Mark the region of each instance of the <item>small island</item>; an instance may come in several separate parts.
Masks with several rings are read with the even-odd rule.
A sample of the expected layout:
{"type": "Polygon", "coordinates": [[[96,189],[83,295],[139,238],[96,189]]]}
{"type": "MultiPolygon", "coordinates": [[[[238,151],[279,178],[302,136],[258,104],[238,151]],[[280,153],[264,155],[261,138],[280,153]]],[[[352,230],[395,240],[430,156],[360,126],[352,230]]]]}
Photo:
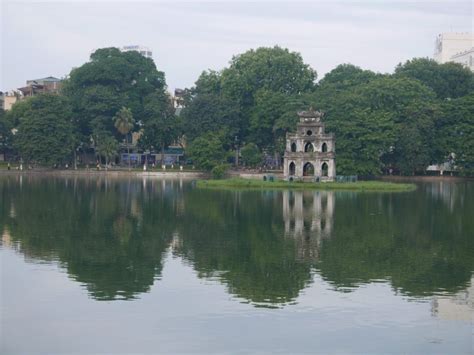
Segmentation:
{"type": "Polygon", "coordinates": [[[336,182],[312,183],[305,182],[277,181],[269,181],[253,179],[231,178],[232,179],[214,180],[197,180],[195,185],[199,188],[214,188],[237,189],[293,189],[316,190],[335,190],[358,191],[391,192],[404,192],[416,190],[416,185],[409,183],[396,183],[380,181],[336,182]]]}

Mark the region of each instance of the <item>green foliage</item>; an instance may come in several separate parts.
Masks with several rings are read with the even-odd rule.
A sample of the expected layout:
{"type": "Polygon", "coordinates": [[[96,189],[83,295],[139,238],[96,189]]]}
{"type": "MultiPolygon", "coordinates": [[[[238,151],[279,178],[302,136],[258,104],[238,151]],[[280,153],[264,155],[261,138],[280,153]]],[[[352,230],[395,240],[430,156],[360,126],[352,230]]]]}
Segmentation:
{"type": "Polygon", "coordinates": [[[335,90],[333,85],[325,84],[320,86],[316,93],[316,100],[326,114],[327,130],[336,134],[337,174],[350,175],[376,175],[389,169],[406,174],[421,172],[436,158],[435,145],[435,125],[439,110],[435,95],[432,90],[417,80],[401,77],[378,76],[364,83],[335,90]]]}
{"type": "Polygon", "coordinates": [[[12,127],[10,123],[7,118],[6,112],[2,109],[0,107],[0,151],[1,153],[5,153],[11,150],[12,148],[12,140],[13,136],[11,131],[12,127]]]}
{"type": "Polygon", "coordinates": [[[211,171],[214,167],[223,163],[226,156],[226,153],[224,149],[221,134],[212,132],[208,132],[192,141],[187,151],[189,156],[195,163],[198,167],[208,171],[211,171]]]}
{"type": "Polygon", "coordinates": [[[416,58],[407,61],[403,64],[399,64],[395,69],[395,75],[401,77],[406,77],[419,80],[425,85],[431,88],[436,94],[439,99],[452,98],[456,98],[467,95],[474,90],[474,75],[470,69],[464,67],[460,64],[451,62],[439,64],[432,59],[424,58],[416,58]]]}
{"type": "Polygon", "coordinates": [[[297,111],[310,106],[311,98],[307,95],[296,94],[291,95],[263,89],[256,92],[254,105],[250,110],[250,124],[248,140],[256,144],[262,149],[266,149],[272,152],[276,152],[280,154],[284,153],[286,133],[294,130],[298,121],[297,111]]]}
{"type": "Polygon", "coordinates": [[[174,109],[168,96],[159,92],[155,92],[144,99],[144,108],[143,133],[139,141],[139,146],[145,150],[150,150],[154,148],[159,149],[162,151],[174,141],[179,138],[180,128],[180,123],[174,114],[174,109]]]}
{"type": "Polygon", "coordinates": [[[14,145],[21,157],[27,161],[32,161],[44,164],[49,164],[58,163],[69,158],[72,151],[73,139],[72,113],[68,101],[63,97],[57,95],[47,94],[42,94],[29,99],[21,105],[22,116],[19,120],[18,131],[14,137],[14,145]]]}
{"type": "Polygon", "coordinates": [[[215,179],[220,179],[224,178],[226,172],[229,168],[229,165],[227,164],[221,164],[213,167],[211,171],[212,177],[215,179]]]}
{"type": "Polygon", "coordinates": [[[210,71],[211,72],[203,72],[197,81],[195,87],[189,91],[189,95],[186,101],[186,105],[182,113],[183,121],[185,129],[183,132],[188,140],[191,141],[208,131],[220,131],[224,133],[227,141],[233,141],[235,136],[240,134],[242,129],[241,124],[241,115],[240,110],[236,102],[222,95],[221,88],[221,77],[219,73],[210,71]]]}
{"type": "Polygon", "coordinates": [[[323,183],[312,183],[290,182],[282,180],[278,181],[267,181],[254,179],[232,178],[219,181],[211,180],[199,180],[196,185],[201,188],[242,189],[290,189],[313,190],[336,190],[359,191],[395,192],[401,192],[412,191],[416,189],[416,185],[404,183],[395,183],[379,181],[360,181],[352,183],[327,182],[323,183]]]}
{"type": "Polygon", "coordinates": [[[75,121],[81,135],[87,139],[93,131],[98,129],[106,131],[110,134],[115,134],[114,117],[121,108],[125,107],[131,110],[136,121],[140,122],[144,120],[144,113],[143,99],[154,92],[164,93],[166,86],[164,73],[158,71],[152,59],[144,57],[135,51],[122,52],[116,48],[102,48],[93,53],[90,61],[71,71],[70,77],[65,83],[63,89],[64,94],[71,99],[75,121]]]}
{"type": "Polygon", "coordinates": [[[107,166],[111,158],[115,157],[117,155],[118,149],[118,143],[116,139],[112,136],[111,136],[106,135],[101,137],[98,143],[98,150],[99,154],[105,157],[106,163],[107,166]]]}
{"type": "Polygon", "coordinates": [[[240,150],[243,163],[247,166],[251,167],[255,167],[260,164],[262,163],[262,154],[259,149],[257,145],[253,143],[249,143],[244,146],[240,150]]]}
{"type": "Polygon", "coordinates": [[[114,118],[115,120],[114,127],[118,130],[120,134],[125,135],[126,135],[132,130],[134,126],[134,122],[133,115],[131,110],[125,107],[122,107],[116,114],[114,118]]]}
{"type": "Polygon", "coordinates": [[[438,136],[436,140],[440,153],[441,159],[438,161],[447,161],[453,158],[455,166],[460,169],[462,175],[474,176],[474,92],[469,95],[455,100],[444,102],[442,106],[442,113],[440,118],[437,122],[437,128],[438,136]]]}
{"type": "Polygon", "coordinates": [[[336,68],[332,70],[328,73],[321,79],[319,83],[319,87],[327,91],[331,87],[336,91],[345,90],[361,85],[366,84],[371,81],[382,76],[379,74],[377,74],[369,70],[364,70],[354,65],[350,64],[339,64],[336,68]]]}
{"type": "Polygon", "coordinates": [[[187,139],[192,140],[208,131],[222,131],[228,149],[231,148],[236,136],[239,142],[251,141],[262,148],[268,148],[272,151],[281,148],[285,130],[288,125],[288,112],[296,110],[296,103],[302,93],[313,91],[316,72],[304,63],[300,54],[276,46],[272,48],[261,47],[255,50],[250,50],[233,58],[229,66],[220,73],[212,71],[203,72],[197,81],[195,87],[190,90],[183,113],[187,139]],[[271,103],[278,103],[277,108],[272,108],[265,101],[271,97],[271,103]]]}

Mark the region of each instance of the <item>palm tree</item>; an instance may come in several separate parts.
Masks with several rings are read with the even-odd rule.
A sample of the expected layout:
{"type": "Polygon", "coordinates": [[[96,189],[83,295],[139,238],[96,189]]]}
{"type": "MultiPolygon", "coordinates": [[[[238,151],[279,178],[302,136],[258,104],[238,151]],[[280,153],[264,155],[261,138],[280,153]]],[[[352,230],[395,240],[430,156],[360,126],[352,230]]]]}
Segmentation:
{"type": "Polygon", "coordinates": [[[128,134],[134,126],[134,121],[133,116],[131,110],[125,107],[123,107],[116,113],[115,117],[115,124],[114,124],[116,128],[121,134],[125,136],[126,143],[127,147],[128,159],[129,170],[131,170],[130,163],[130,155],[128,139],[128,134]]]}
{"type": "Polygon", "coordinates": [[[108,164],[110,160],[110,158],[114,157],[117,153],[117,142],[115,138],[111,136],[103,136],[101,140],[98,148],[101,155],[105,157],[106,162],[105,167],[107,171],[108,169],[108,164]]]}

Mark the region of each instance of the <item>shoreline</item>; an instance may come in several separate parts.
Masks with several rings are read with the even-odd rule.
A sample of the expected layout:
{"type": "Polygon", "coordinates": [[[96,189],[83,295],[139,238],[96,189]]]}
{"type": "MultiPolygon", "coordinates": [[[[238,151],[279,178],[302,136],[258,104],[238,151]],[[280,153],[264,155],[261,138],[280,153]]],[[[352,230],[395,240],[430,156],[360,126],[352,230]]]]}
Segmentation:
{"type": "Polygon", "coordinates": [[[344,191],[371,192],[408,192],[416,190],[417,186],[413,183],[397,183],[377,180],[371,181],[363,181],[342,183],[338,182],[304,183],[298,182],[290,182],[281,180],[277,181],[266,181],[254,179],[234,178],[233,179],[213,180],[198,180],[196,185],[198,188],[211,189],[228,189],[233,190],[237,189],[249,190],[247,189],[259,190],[286,189],[309,190],[344,191]]]}
{"type": "MultiPolygon", "coordinates": [[[[162,177],[208,179],[210,179],[210,173],[203,171],[166,171],[116,170],[77,170],[59,170],[38,168],[31,170],[18,170],[14,169],[10,170],[4,169],[0,169],[0,176],[13,176],[26,175],[49,176],[104,176],[115,177],[124,176],[147,177],[162,177]]],[[[393,176],[382,175],[376,177],[372,180],[358,180],[361,181],[408,182],[425,182],[448,181],[473,181],[474,177],[444,176],[393,176]]],[[[275,177],[278,181],[282,181],[283,175],[280,171],[260,172],[231,170],[225,175],[227,176],[224,180],[240,179],[247,180],[263,181],[263,177],[271,175],[275,177]]]]}
{"type": "Polygon", "coordinates": [[[0,176],[72,176],[95,177],[152,177],[185,178],[206,178],[209,176],[205,172],[199,171],[191,172],[193,171],[135,171],[109,170],[107,171],[103,170],[99,171],[95,170],[46,170],[38,169],[36,170],[25,170],[21,171],[17,170],[0,170],[0,176]]]}

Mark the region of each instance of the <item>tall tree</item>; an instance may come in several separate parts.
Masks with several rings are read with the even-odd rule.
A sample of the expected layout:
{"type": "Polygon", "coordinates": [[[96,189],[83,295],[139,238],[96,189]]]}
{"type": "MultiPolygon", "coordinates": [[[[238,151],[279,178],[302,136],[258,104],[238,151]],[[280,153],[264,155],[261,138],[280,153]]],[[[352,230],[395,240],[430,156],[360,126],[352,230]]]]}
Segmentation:
{"type": "Polygon", "coordinates": [[[12,138],[13,136],[11,131],[12,127],[10,122],[8,121],[6,113],[3,109],[0,108],[0,152],[4,154],[4,155],[11,150],[12,146],[12,138]]]}
{"type": "Polygon", "coordinates": [[[216,166],[223,163],[226,155],[223,144],[222,134],[214,132],[207,132],[207,133],[195,139],[190,145],[188,149],[188,153],[198,167],[208,171],[212,170],[216,166]]]}
{"type": "Polygon", "coordinates": [[[443,162],[454,158],[454,163],[462,175],[474,176],[474,93],[470,94],[458,99],[444,102],[442,108],[442,113],[440,118],[437,122],[437,132],[436,146],[440,151],[440,157],[439,161],[443,162]]]}
{"type": "Polygon", "coordinates": [[[401,77],[405,77],[419,80],[434,91],[439,99],[452,98],[457,98],[468,94],[474,90],[474,75],[469,69],[464,67],[460,64],[451,62],[440,64],[432,59],[424,58],[415,58],[402,64],[400,63],[395,69],[395,75],[401,77]]]}
{"type": "Polygon", "coordinates": [[[142,134],[139,141],[139,145],[146,150],[150,150],[154,148],[159,148],[161,152],[161,164],[163,164],[164,154],[165,148],[178,139],[179,131],[179,123],[174,114],[174,109],[171,100],[167,95],[157,92],[155,92],[147,97],[144,101],[144,116],[142,134]]]}
{"type": "Polygon", "coordinates": [[[101,137],[100,141],[98,143],[98,151],[105,159],[105,169],[108,170],[108,166],[111,158],[112,158],[117,155],[118,149],[118,145],[117,141],[114,137],[109,135],[106,135],[101,137]]]}
{"type": "Polygon", "coordinates": [[[70,158],[73,138],[72,112],[67,99],[61,96],[50,94],[43,94],[28,99],[26,108],[19,122],[18,131],[14,137],[14,145],[23,159],[36,162],[43,164],[50,164],[59,163],[64,160],[70,158]]]}
{"type": "Polygon", "coordinates": [[[134,122],[133,115],[130,109],[126,108],[127,107],[122,107],[117,113],[114,118],[115,118],[115,124],[114,124],[116,128],[121,134],[125,136],[126,144],[127,145],[128,161],[129,170],[131,169],[130,165],[131,161],[130,156],[130,146],[128,140],[128,133],[132,130],[134,126],[134,122]]]}
{"type": "Polygon", "coordinates": [[[116,130],[114,126],[114,117],[121,107],[128,107],[133,113],[134,119],[138,122],[144,121],[144,98],[157,91],[164,94],[166,87],[164,73],[158,71],[152,59],[143,56],[136,51],[122,52],[116,48],[104,48],[96,51],[90,56],[90,61],[71,71],[70,77],[64,85],[63,92],[71,100],[73,111],[77,126],[85,140],[97,129],[106,130],[109,134],[116,135],[116,130]]]}

